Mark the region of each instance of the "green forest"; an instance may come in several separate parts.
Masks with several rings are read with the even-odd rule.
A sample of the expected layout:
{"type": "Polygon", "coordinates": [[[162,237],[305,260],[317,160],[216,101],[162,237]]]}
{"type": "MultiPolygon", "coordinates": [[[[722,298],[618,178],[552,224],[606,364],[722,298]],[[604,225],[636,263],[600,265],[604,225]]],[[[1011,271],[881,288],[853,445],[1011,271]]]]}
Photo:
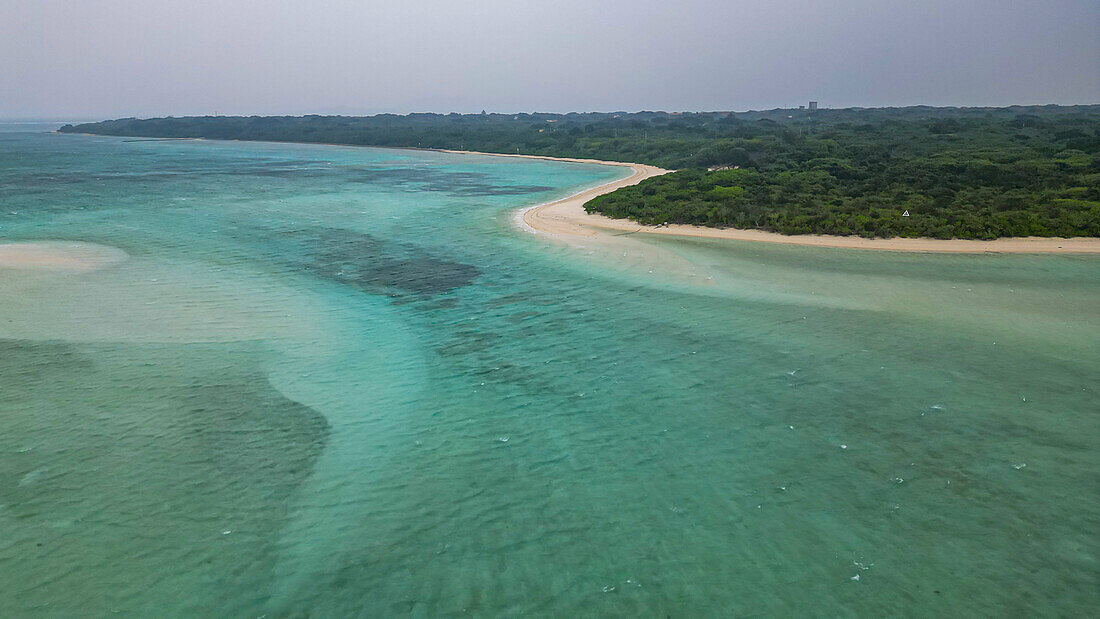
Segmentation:
{"type": "Polygon", "coordinates": [[[1100,236],[1100,105],[969,108],[781,109],[755,112],[511,114],[422,114],[369,116],[227,117],[220,116],[116,120],[62,127],[61,131],[123,136],[258,140],[451,149],[602,159],[652,164],[678,171],[594,199],[585,206],[590,211],[650,224],[679,223],[767,230],[787,234],[819,234],[984,239],[1013,236],[1100,236]]]}

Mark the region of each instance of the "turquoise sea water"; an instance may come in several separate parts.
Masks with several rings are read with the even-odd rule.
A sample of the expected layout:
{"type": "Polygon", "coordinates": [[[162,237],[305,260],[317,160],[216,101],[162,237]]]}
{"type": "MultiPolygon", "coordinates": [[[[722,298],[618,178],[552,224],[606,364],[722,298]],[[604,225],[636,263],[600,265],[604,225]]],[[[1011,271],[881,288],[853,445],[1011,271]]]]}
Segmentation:
{"type": "Polygon", "coordinates": [[[627,236],[563,243],[517,229],[514,210],[621,176],[620,168],[414,151],[252,143],[140,140],[51,134],[36,126],[0,126],[0,241],[76,240],[122,249],[129,258],[94,271],[0,268],[0,607],[7,616],[515,616],[1088,616],[1100,613],[1100,396],[1100,259],[1080,257],[915,255],[627,236]]]}

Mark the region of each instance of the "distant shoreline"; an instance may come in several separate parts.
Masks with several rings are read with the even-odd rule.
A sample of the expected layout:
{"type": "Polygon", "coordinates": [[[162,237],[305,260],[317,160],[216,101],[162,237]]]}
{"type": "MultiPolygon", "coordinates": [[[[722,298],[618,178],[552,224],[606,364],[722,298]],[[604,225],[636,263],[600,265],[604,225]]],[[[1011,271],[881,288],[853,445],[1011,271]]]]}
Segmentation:
{"type": "MultiPolygon", "coordinates": [[[[631,176],[578,192],[563,198],[522,208],[518,211],[517,222],[525,229],[554,236],[596,236],[601,231],[612,231],[696,238],[774,243],[803,246],[902,252],[972,254],[987,253],[1042,254],[1100,254],[1100,237],[1004,237],[992,240],[913,238],[900,237],[868,239],[861,237],[822,235],[787,235],[759,230],[706,227],[680,224],[650,227],[628,219],[614,219],[603,215],[587,213],[583,205],[593,198],[672,171],[644,164],[587,159],[432,148],[358,145],[336,143],[194,138],[138,138],[144,140],[156,139],[297,144],[424,151],[606,165],[631,168],[631,176]]],[[[74,133],[102,137],[127,137],[87,133],[74,133]]]]}

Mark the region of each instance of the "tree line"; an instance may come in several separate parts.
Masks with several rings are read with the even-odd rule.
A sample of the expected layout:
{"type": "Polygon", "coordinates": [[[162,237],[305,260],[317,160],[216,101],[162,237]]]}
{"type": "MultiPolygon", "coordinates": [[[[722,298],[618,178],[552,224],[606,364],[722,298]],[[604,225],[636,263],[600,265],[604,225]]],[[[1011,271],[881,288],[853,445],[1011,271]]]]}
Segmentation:
{"type": "Polygon", "coordinates": [[[928,107],[685,113],[654,112],[546,114],[423,114],[359,116],[131,118],[63,127],[61,131],[124,136],[259,140],[468,150],[641,162],[678,171],[596,198],[586,205],[587,210],[650,224],[667,222],[767,230],[782,233],[989,239],[1008,236],[1100,236],[1100,105],[991,108],[936,108],[928,107]]]}

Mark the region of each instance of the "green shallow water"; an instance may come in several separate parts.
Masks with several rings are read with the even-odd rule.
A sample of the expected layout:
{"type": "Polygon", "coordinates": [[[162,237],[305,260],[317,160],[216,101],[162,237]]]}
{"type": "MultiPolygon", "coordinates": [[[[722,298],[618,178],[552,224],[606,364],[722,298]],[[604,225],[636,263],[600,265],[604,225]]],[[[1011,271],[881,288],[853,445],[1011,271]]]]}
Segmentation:
{"type": "Polygon", "coordinates": [[[278,144],[132,140],[42,133],[8,126],[0,134],[0,241],[75,240],[120,248],[129,258],[93,272],[0,268],[0,606],[6,615],[427,616],[1096,615],[1100,494],[1100,260],[1084,257],[911,255],[622,236],[565,245],[515,228],[514,210],[615,178],[623,171],[599,166],[421,152],[278,144]]]}

